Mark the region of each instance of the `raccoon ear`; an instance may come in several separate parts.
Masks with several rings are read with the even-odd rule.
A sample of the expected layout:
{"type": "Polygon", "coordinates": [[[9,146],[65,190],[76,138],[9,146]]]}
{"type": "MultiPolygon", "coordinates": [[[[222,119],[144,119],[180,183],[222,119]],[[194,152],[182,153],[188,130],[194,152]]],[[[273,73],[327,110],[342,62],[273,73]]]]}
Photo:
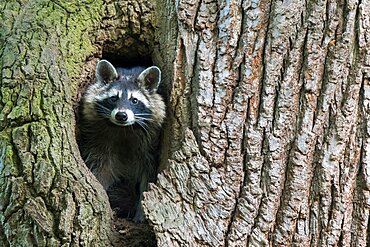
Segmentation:
{"type": "Polygon", "coordinates": [[[118,75],[117,71],[116,70],[112,64],[106,60],[103,60],[99,61],[96,67],[96,81],[99,82],[106,84],[109,83],[114,80],[117,79],[118,75]]]}
{"type": "Polygon", "coordinates": [[[154,66],[153,66],[146,69],[142,72],[141,73],[138,78],[139,82],[143,83],[143,86],[152,92],[156,92],[156,90],[157,90],[161,80],[161,71],[158,67],[154,66]]]}

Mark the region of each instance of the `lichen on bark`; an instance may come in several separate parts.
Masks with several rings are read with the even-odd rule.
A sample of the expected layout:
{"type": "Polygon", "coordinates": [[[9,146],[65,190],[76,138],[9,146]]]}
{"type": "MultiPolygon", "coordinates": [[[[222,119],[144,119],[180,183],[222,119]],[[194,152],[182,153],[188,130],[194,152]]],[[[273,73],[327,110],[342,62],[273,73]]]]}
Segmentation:
{"type": "Polygon", "coordinates": [[[1,41],[1,99],[0,110],[2,143],[5,151],[1,172],[1,194],[0,233],[3,246],[27,246],[31,245],[42,246],[62,246],[66,244],[91,245],[104,243],[108,245],[112,244],[111,214],[105,193],[84,166],[80,158],[74,135],[74,118],[72,97],[78,87],[78,77],[82,63],[94,48],[87,34],[100,20],[102,15],[101,10],[102,2],[77,5],[71,4],[67,7],[53,1],[34,1],[22,2],[6,1],[1,3],[2,14],[1,41]]]}

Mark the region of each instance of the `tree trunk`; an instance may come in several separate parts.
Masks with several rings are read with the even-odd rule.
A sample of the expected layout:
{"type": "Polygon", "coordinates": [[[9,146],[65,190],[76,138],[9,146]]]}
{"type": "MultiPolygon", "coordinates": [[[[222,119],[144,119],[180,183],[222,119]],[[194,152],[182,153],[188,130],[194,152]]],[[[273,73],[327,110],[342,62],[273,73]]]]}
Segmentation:
{"type": "Polygon", "coordinates": [[[369,70],[370,60],[370,1],[263,1],[180,1],[175,11],[176,23],[168,23],[167,29],[178,28],[172,91],[169,104],[171,115],[167,138],[170,145],[168,166],[159,176],[157,184],[146,194],[145,207],[154,228],[159,246],[363,246],[369,241],[370,132],[369,128],[370,100],[369,70]]]}
{"type": "Polygon", "coordinates": [[[132,47],[137,53],[148,52],[146,47],[140,44],[140,49],[136,49],[133,37],[143,31],[139,41],[152,46],[153,27],[147,31],[152,11],[151,6],[141,6],[135,1],[118,3],[95,1],[39,1],[1,1],[0,6],[1,11],[0,50],[1,61],[0,132],[0,218],[0,246],[108,246],[119,243],[112,225],[112,214],[106,194],[101,186],[86,167],[80,157],[75,134],[75,119],[74,108],[79,97],[79,87],[91,79],[91,66],[102,53],[102,43],[108,49],[111,43],[119,44],[117,40],[126,39],[126,47],[132,47]],[[146,25],[140,30],[140,22],[146,25]]]}
{"type": "Polygon", "coordinates": [[[113,217],[106,194],[81,160],[77,145],[75,113],[83,87],[93,80],[93,69],[99,58],[123,59],[125,63],[151,60],[162,69],[165,98],[168,112],[162,143],[160,173],[157,181],[144,196],[144,209],[159,246],[366,246],[369,241],[370,175],[370,1],[219,1],[103,1],[52,1],[39,0],[35,1],[1,1],[0,52],[1,82],[0,111],[0,246],[108,246],[112,245],[133,246],[143,236],[117,235],[112,225],[113,217]]]}
{"type": "Polygon", "coordinates": [[[76,144],[73,105],[73,98],[77,92],[80,67],[85,58],[94,48],[88,37],[86,29],[90,30],[94,22],[99,22],[102,15],[96,11],[102,7],[97,4],[79,5],[79,10],[72,4],[64,7],[53,1],[1,1],[0,6],[2,17],[0,48],[1,52],[1,88],[0,119],[2,155],[0,162],[0,246],[94,246],[102,244],[111,244],[111,221],[112,213],[103,190],[83,164],[76,144]]]}

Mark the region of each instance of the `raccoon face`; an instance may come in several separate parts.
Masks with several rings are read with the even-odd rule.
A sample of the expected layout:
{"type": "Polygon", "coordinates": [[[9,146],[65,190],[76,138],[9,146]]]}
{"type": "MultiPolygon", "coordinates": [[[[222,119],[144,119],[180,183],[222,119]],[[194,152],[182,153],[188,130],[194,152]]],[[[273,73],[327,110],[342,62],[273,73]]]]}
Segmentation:
{"type": "Polygon", "coordinates": [[[151,111],[149,102],[145,95],[137,88],[133,87],[136,85],[129,85],[132,87],[122,87],[121,82],[114,83],[111,89],[97,101],[95,105],[97,114],[104,118],[109,119],[109,121],[119,126],[127,126],[132,125],[136,123],[140,125],[146,125],[146,122],[151,121],[151,117],[152,111],[151,111]]]}
{"type": "Polygon", "coordinates": [[[99,118],[107,119],[112,123],[118,126],[128,126],[136,124],[140,125],[146,131],[149,122],[153,121],[152,116],[152,107],[150,101],[150,96],[156,93],[160,80],[161,73],[158,67],[153,66],[146,69],[141,68],[137,68],[129,70],[121,69],[117,71],[107,60],[101,60],[98,64],[96,70],[96,82],[87,93],[86,101],[93,103],[93,107],[96,114],[99,118]]]}

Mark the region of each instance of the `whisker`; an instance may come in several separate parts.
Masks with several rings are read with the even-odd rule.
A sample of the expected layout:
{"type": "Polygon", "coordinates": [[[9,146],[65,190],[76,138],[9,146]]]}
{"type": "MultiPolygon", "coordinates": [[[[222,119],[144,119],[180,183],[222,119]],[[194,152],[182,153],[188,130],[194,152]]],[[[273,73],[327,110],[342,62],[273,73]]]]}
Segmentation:
{"type": "Polygon", "coordinates": [[[102,116],[106,118],[110,118],[110,116],[111,110],[99,103],[96,103],[96,109],[97,113],[101,114],[102,116]]]}
{"type": "Polygon", "coordinates": [[[144,122],[140,120],[138,121],[137,122],[141,124],[141,127],[142,125],[144,129],[145,127],[146,131],[148,129],[148,125],[144,122]]]}
{"type": "Polygon", "coordinates": [[[146,123],[140,120],[136,121],[136,123],[140,124],[138,125],[142,127],[148,136],[149,136],[149,131],[148,133],[147,127],[148,127],[146,123]]]}
{"type": "Polygon", "coordinates": [[[149,137],[149,133],[145,127],[140,123],[138,123],[146,133],[149,137]]]}
{"type": "Polygon", "coordinates": [[[110,113],[110,109],[109,109],[103,105],[99,103],[96,103],[96,104],[99,108],[100,109],[104,110],[108,112],[109,111],[110,113]]]}
{"type": "Polygon", "coordinates": [[[135,115],[135,118],[139,120],[143,120],[151,122],[155,121],[151,118],[148,118],[142,117],[135,115]]]}

